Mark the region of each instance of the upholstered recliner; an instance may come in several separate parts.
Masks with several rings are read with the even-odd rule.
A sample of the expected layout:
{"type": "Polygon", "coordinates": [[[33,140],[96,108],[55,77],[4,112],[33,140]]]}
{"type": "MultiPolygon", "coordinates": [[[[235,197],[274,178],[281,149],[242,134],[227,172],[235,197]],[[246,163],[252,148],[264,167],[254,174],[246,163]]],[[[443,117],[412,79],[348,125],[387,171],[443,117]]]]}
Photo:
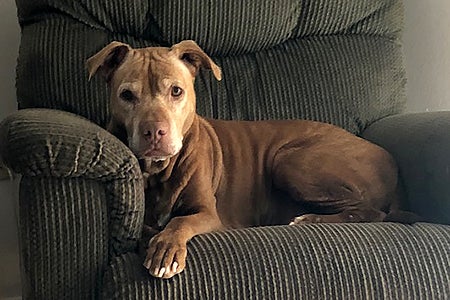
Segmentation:
{"type": "Polygon", "coordinates": [[[17,99],[20,110],[6,119],[0,127],[0,153],[6,165],[21,175],[20,196],[20,237],[24,299],[31,299],[300,299],[450,299],[450,225],[450,195],[450,113],[403,114],[406,100],[401,38],[403,10],[400,0],[288,0],[284,1],[198,0],[192,1],[170,0],[142,1],[114,0],[17,0],[22,36],[17,69],[17,99]],[[144,210],[144,188],[138,162],[127,147],[103,129],[108,119],[108,89],[99,77],[88,82],[85,60],[114,39],[139,47],[158,45],[168,46],[185,39],[193,39],[211,55],[223,71],[223,80],[217,83],[208,72],[201,72],[196,81],[199,114],[226,119],[260,119],[303,118],[335,123],[388,149],[398,162],[406,196],[402,207],[422,215],[429,222],[410,225],[387,223],[359,224],[316,224],[300,226],[278,226],[226,231],[199,235],[190,242],[186,271],[170,280],[156,279],[148,275],[135,251],[142,227],[144,210]]]}

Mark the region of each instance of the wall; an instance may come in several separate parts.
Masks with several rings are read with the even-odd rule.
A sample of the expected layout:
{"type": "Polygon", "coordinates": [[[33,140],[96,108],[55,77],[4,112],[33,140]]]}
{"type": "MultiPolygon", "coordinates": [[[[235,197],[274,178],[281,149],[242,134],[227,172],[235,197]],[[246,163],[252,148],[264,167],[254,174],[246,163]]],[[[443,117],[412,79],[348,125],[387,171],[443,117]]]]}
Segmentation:
{"type": "Polygon", "coordinates": [[[408,110],[413,112],[443,110],[450,110],[450,1],[446,0],[434,0],[430,1],[418,0],[404,0],[406,17],[405,24],[404,40],[406,60],[406,64],[408,76],[408,110]]]}
{"type": "MultiPolygon", "coordinates": [[[[17,227],[16,207],[17,201],[17,181],[13,182],[9,181],[0,181],[0,299],[18,296],[21,292],[20,284],[17,227]]],[[[0,89],[1,93],[0,108],[0,120],[16,110],[15,83],[15,67],[19,41],[20,31],[17,21],[15,3],[13,0],[0,0],[0,41],[2,41],[0,45],[0,89]]]]}

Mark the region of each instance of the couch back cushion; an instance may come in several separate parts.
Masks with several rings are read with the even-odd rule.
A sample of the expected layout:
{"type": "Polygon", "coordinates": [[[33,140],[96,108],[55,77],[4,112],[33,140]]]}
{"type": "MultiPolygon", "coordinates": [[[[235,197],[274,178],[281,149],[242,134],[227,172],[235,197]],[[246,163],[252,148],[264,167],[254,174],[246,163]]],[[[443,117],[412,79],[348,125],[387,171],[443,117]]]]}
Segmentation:
{"type": "Polygon", "coordinates": [[[248,1],[195,0],[191,1],[173,0],[140,1],[118,0],[41,0],[33,1],[17,0],[19,18],[22,28],[22,37],[17,70],[17,92],[19,108],[40,107],[60,109],[76,113],[104,126],[109,118],[108,110],[109,92],[101,78],[94,78],[89,83],[84,61],[114,39],[125,42],[135,47],[163,45],[168,46],[185,39],[193,39],[213,58],[223,71],[223,80],[217,83],[208,71],[201,72],[196,81],[199,114],[204,116],[228,119],[276,119],[295,118],[312,119],[337,124],[357,134],[373,121],[385,116],[401,112],[405,104],[405,73],[400,40],[403,18],[402,3],[398,0],[295,0],[274,1],[270,0],[248,1]]]}

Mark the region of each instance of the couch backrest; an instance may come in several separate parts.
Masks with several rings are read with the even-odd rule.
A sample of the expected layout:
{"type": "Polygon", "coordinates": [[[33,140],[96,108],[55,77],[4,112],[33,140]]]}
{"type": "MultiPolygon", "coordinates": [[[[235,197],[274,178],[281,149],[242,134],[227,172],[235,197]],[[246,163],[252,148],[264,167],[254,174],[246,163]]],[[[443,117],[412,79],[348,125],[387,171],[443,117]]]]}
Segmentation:
{"type": "Polygon", "coordinates": [[[17,70],[17,95],[20,108],[41,107],[60,109],[80,114],[103,126],[108,121],[108,93],[106,85],[99,77],[88,82],[84,64],[86,59],[112,40],[124,41],[135,47],[162,45],[169,46],[184,39],[193,39],[211,55],[223,71],[223,80],[217,83],[208,72],[201,72],[196,81],[199,113],[206,116],[229,119],[307,118],[333,123],[357,133],[379,118],[401,112],[405,103],[405,76],[400,39],[403,19],[402,3],[398,0],[262,0],[254,1],[230,0],[158,0],[152,1],[108,0],[39,0],[33,1],[17,0],[19,19],[22,26],[22,38],[17,70]]]}

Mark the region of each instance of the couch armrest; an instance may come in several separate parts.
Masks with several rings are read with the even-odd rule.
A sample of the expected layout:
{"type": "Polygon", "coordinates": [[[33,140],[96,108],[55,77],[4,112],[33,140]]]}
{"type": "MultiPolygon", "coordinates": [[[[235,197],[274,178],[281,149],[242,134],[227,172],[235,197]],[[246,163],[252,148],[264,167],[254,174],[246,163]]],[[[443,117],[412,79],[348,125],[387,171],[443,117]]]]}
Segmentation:
{"type": "Polygon", "coordinates": [[[48,109],[25,109],[9,116],[1,123],[0,136],[1,140],[0,151],[6,165],[19,174],[34,176],[75,177],[84,176],[88,178],[106,181],[121,178],[141,178],[137,162],[131,151],[117,139],[106,131],[88,120],[73,114],[61,111],[48,109]]]}
{"type": "Polygon", "coordinates": [[[391,153],[397,161],[408,201],[408,208],[430,221],[450,224],[450,112],[431,112],[427,113],[415,113],[392,116],[377,121],[364,131],[363,137],[383,147],[391,153]]]}
{"type": "Polygon", "coordinates": [[[448,264],[450,252],[450,226],[435,224],[423,224],[407,225],[392,223],[361,223],[357,224],[315,224],[287,226],[271,226],[216,232],[195,236],[188,245],[188,253],[186,269],[168,281],[150,276],[142,264],[143,258],[131,253],[116,257],[105,274],[104,299],[449,299],[450,294],[448,264]]]}
{"type": "Polygon", "coordinates": [[[69,178],[83,178],[98,181],[105,185],[108,202],[108,215],[110,222],[109,234],[110,240],[109,250],[112,255],[129,251],[134,248],[141,232],[144,210],[144,193],[142,177],[137,159],[125,145],[112,135],[100,127],[89,121],[76,115],[61,111],[45,109],[27,109],[21,110],[5,119],[0,125],[0,155],[5,165],[16,172],[28,177],[69,178]]]}

